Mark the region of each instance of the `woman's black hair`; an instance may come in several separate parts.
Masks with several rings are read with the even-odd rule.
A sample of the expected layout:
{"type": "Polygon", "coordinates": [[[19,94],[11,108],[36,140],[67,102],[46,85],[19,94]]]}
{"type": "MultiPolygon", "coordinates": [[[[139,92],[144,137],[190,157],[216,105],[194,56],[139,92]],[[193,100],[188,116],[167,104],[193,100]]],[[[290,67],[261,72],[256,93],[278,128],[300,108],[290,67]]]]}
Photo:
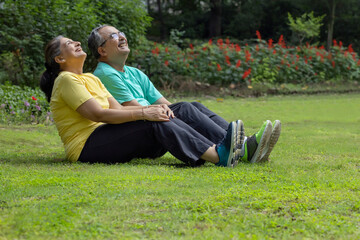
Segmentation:
{"type": "Polygon", "coordinates": [[[50,41],[47,45],[45,49],[45,63],[46,71],[42,74],[40,82],[40,87],[41,89],[45,94],[48,102],[50,102],[55,79],[56,79],[60,72],[60,65],[55,61],[55,57],[59,55],[60,55],[61,51],[60,50],[60,39],[64,37],[60,35],[50,41]]]}

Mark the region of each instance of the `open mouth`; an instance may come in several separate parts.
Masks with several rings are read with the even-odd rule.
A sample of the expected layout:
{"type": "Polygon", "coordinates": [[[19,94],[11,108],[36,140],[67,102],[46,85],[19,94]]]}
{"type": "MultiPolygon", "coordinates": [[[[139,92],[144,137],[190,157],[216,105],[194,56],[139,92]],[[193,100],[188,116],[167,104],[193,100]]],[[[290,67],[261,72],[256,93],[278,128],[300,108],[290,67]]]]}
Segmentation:
{"type": "Polygon", "coordinates": [[[78,48],[77,50],[76,48],[76,52],[78,52],[82,51],[82,48],[78,48]]]}
{"type": "Polygon", "coordinates": [[[120,42],[118,46],[122,48],[123,47],[127,46],[127,45],[126,41],[122,41],[124,42],[120,42]]]}

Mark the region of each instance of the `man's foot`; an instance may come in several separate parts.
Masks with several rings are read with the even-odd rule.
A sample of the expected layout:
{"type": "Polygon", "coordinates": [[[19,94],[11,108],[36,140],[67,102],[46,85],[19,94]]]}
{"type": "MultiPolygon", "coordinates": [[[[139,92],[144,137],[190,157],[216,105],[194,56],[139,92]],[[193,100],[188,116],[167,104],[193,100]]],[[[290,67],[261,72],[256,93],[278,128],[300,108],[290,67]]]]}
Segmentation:
{"type": "Polygon", "coordinates": [[[260,161],[263,162],[267,161],[269,160],[269,156],[271,152],[278,140],[280,136],[281,130],[281,123],[279,120],[275,120],[273,124],[273,127],[269,142],[268,141],[268,145],[266,148],[263,152],[263,154],[260,161]]]}
{"type": "Polygon", "coordinates": [[[234,153],[236,148],[234,148],[235,144],[235,141],[237,137],[236,128],[236,123],[232,121],[229,125],[226,136],[224,138],[216,147],[216,150],[219,156],[219,162],[215,164],[218,166],[231,167],[235,166],[234,165],[235,159],[235,155],[234,153]]]}
{"type": "Polygon", "coordinates": [[[267,120],[268,121],[265,121],[260,130],[255,134],[245,140],[244,145],[244,149],[242,149],[241,154],[242,155],[241,160],[247,162],[256,163],[261,161],[261,157],[264,150],[268,144],[271,135],[272,129],[272,125],[271,121],[267,120]]]}

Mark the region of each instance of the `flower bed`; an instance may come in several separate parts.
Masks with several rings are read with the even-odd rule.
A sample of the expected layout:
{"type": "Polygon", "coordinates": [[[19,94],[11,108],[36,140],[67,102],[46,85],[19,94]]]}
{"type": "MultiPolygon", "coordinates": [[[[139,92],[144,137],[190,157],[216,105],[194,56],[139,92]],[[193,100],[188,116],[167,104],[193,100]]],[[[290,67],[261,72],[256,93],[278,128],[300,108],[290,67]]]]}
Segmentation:
{"type": "Polygon", "coordinates": [[[1,123],[9,123],[13,122],[20,123],[51,123],[52,119],[49,107],[44,95],[40,89],[34,89],[27,87],[22,88],[18,86],[12,86],[0,85],[0,119],[1,123]]]}
{"type": "Polygon", "coordinates": [[[257,38],[242,45],[226,39],[209,40],[208,42],[200,44],[189,44],[188,48],[182,50],[176,46],[148,42],[143,44],[133,52],[132,65],[140,68],[158,85],[171,83],[175,75],[188,76],[197,81],[220,85],[239,84],[246,84],[251,88],[252,83],[268,83],[277,84],[286,83],[303,84],[320,83],[326,81],[332,81],[337,83],[347,81],[360,81],[360,61],[358,56],[354,51],[351,44],[346,48],[342,43],[335,40],[329,52],[325,50],[324,46],[315,46],[308,44],[301,46],[287,46],[282,35],[276,43],[271,38],[267,41],[261,39],[261,34],[257,31],[257,38]]]}

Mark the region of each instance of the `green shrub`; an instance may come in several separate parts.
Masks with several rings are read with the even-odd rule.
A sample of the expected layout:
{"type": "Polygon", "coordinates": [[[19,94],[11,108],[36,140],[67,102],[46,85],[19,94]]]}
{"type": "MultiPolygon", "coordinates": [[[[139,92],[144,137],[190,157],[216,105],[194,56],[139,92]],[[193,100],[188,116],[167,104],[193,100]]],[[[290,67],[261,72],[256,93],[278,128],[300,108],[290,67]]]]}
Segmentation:
{"type": "Polygon", "coordinates": [[[43,93],[40,89],[34,89],[27,87],[22,88],[16,85],[12,86],[0,85],[0,115],[1,113],[0,122],[3,123],[9,123],[13,122],[20,123],[51,123],[52,119],[48,103],[43,93]]]}
{"type": "MultiPolygon", "coordinates": [[[[62,35],[82,42],[83,49],[88,53],[87,44],[87,38],[93,28],[100,24],[108,24],[116,26],[126,33],[129,40],[135,47],[137,44],[137,39],[145,33],[145,28],[149,25],[150,19],[147,15],[141,0],[96,0],[92,1],[88,0],[25,0],[19,1],[5,0],[0,3],[0,50],[0,84],[7,82],[24,86],[38,86],[38,82],[41,74],[45,69],[44,64],[44,49],[47,42],[57,35],[62,35]]],[[[94,59],[89,57],[84,68],[88,71],[94,66],[94,59]]]]}

